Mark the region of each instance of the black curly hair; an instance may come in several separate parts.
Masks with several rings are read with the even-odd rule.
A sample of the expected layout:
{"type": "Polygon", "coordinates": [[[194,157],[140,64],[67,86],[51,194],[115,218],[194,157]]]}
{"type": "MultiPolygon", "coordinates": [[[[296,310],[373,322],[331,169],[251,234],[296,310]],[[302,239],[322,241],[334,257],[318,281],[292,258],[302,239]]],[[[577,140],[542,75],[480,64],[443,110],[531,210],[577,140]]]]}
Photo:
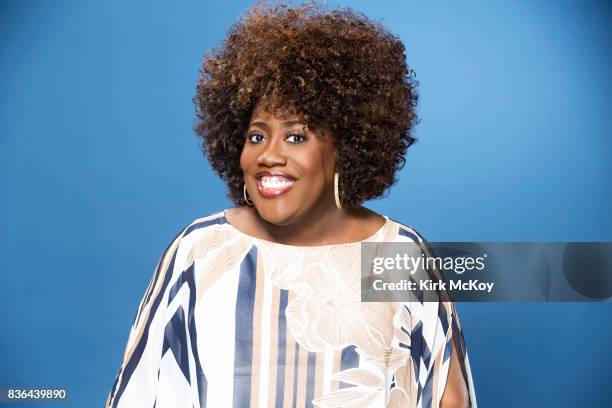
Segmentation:
{"type": "Polygon", "coordinates": [[[296,6],[258,1],[228,31],[226,41],[207,53],[202,65],[194,99],[197,117],[194,128],[201,141],[204,152],[216,173],[228,184],[230,200],[239,205],[244,205],[243,190],[243,175],[240,165],[240,157],[252,111],[263,100],[276,115],[299,114],[311,130],[329,130],[338,153],[337,169],[340,177],[343,206],[356,206],[367,200],[381,196],[395,181],[395,172],[404,166],[406,149],[416,141],[409,132],[417,122],[416,108],[418,82],[406,63],[405,48],[401,41],[380,24],[349,8],[327,10],[315,1],[296,6]]]}

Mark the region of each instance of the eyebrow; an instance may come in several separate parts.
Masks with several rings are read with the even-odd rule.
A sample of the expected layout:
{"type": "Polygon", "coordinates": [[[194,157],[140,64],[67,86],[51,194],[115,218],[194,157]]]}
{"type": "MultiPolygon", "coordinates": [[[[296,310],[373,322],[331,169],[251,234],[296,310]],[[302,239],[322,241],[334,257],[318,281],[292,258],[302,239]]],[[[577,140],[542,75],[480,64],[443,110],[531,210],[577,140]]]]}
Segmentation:
{"type": "MultiPolygon", "coordinates": [[[[290,127],[299,124],[305,125],[305,123],[301,120],[292,120],[290,121],[286,121],[282,123],[283,128],[284,127],[290,127]]],[[[258,126],[266,129],[269,127],[267,123],[263,121],[255,121],[250,123],[251,126],[258,126]]]]}

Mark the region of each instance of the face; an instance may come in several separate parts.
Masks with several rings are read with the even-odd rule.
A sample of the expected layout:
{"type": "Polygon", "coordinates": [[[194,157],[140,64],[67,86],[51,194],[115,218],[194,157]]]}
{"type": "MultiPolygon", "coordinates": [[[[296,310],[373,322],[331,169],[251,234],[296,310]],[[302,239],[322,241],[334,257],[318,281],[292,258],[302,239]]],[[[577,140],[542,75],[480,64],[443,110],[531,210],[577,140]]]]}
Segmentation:
{"type": "Polygon", "coordinates": [[[258,104],[252,113],[240,161],[249,197],[260,216],[265,220],[276,225],[285,225],[306,221],[310,218],[335,210],[333,184],[336,154],[336,150],[330,137],[325,137],[321,132],[313,133],[297,115],[278,118],[258,104]]]}

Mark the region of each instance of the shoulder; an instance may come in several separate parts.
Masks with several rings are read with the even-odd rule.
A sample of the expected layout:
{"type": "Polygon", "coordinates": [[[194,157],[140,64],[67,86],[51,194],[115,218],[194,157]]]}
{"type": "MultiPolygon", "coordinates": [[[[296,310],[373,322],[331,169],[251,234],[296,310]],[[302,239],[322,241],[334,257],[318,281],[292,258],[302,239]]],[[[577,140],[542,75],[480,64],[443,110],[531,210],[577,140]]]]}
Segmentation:
{"type": "Polygon", "coordinates": [[[389,217],[387,217],[391,223],[397,227],[397,234],[399,237],[403,237],[407,240],[413,241],[413,242],[426,244],[427,242],[421,233],[420,233],[414,228],[389,217]]]}
{"type": "Polygon", "coordinates": [[[164,258],[176,258],[177,264],[181,260],[187,261],[190,257],[188,254],[192,252],[194,247],[204,240],[205,241],[213,240],[221,233],[228,234],[234,230],[229,228],[229,224],[225,216],[225,210],[221,210],[205,216],[196,218],[181,228],[164,252],[164,258]]]}
{"type": "Polygon", "coordinates": [[[397,242],[404,242],[413,243],[417,244],[419,250],[427,256],[434,256],[433,250],[429,243],[422,234],[412,227],[397,221],[389,217],[388,218],[390,223],[395,226],[396,232],[395,238],[393,240],[397,242]]]}
{"type": "Polygon", "coordinates": [[[220,210],[209,215],[202,217],[197,218],[184,227],[181,233],[183,240],[194,235],[197,235],[215,228],[215,226],[223,225],[229,223],[225,217],[225,210],[220,210]]]}

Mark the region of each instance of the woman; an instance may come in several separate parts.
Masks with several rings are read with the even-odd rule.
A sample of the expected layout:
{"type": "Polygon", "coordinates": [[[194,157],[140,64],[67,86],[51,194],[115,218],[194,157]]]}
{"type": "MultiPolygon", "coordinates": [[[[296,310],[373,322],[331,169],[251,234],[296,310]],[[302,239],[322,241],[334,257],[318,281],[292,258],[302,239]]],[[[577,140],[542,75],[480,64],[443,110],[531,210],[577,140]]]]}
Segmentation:
{"type": "Polygon", "coordinates": [[[364,201],[381,196],[394,182],[395,173],[403,165],[405,152],[414,141],[409,132],[415,123],[416,84],[406,65],[403,44],[383,27],[348,9],[327,11],[312,3],[295,8],[257,3],[229,32],[224,44],[205,58],[195,97],[198,118],[196,129],[211,165],[227,184],[235,207],[194,221],[181,231],[163,254],[135,316],[122,364],[107,401],[107,407],[458,407],[477,406],[469,365],[457,314],[451,302],[424,304],[417,302],[360,302],[360,245],[364,242],[416,242],[426,251],[426,244],[414,230],[360,206],[364,201]]]}

